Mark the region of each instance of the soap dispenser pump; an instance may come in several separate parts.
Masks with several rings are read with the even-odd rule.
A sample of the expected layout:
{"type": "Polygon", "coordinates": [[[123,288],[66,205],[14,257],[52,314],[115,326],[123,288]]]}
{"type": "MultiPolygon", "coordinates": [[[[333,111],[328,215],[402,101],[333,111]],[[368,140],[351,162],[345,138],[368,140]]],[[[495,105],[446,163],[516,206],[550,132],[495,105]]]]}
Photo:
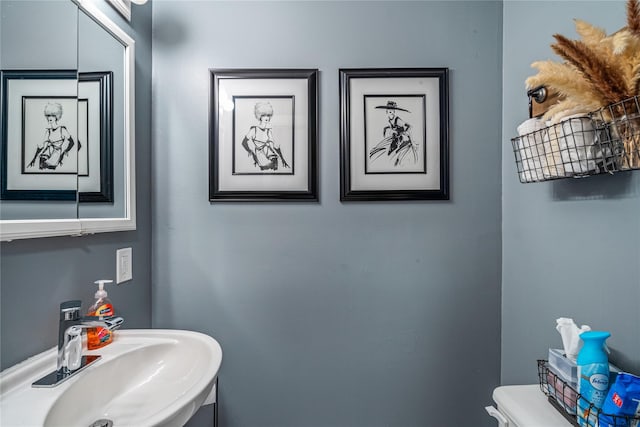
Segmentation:
{"type": "MultiPolygon", "coordinates": [[[[104,289],[104,285],[113,282],[112,280],[98,280],[93,283],[98,284],[98,289],[94,296],[96,299],[94,303],[88,310],[88,316],[94,316],[104,318],[102,319],[113,317],[114,313],[113,305],[107,296],[107,293],[104,289]]],[[[92,350],[97,349],[105,346],[109,344],[113,341],[113,332],[106,328],[101,327],[89,328],[87,334],[87,349],[92,350]]]]}

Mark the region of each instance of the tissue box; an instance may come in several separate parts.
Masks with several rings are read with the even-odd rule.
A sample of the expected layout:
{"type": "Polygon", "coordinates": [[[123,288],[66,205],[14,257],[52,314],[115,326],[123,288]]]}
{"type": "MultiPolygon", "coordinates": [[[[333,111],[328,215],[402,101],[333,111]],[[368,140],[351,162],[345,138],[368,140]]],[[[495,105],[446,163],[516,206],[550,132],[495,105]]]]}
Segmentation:
{"type": "Polygon", "coordinates": [[[575,415],[577,407],[577,391],[578,380],[576,363],[565,357],[562,349],[549,349],[548,366],[548,376],[547,380],[549,392],[564,409],[569,414],[575,415]]]}
{"type": "Polygon", "coordinates": [[[578,380],[577,367],[576,363],[565,357],[562,349],[549,349],[548,366],[549,370],[548,379],[547,379],[549,391],[561,405],[569,414],[576,414],[577,402],[577,391],[578,380]]]}
{"type": "Polygon", "coordinates": [[[560,377],[553,373],[550,367],[547,374],[548,395],[553,396],[558,403],[562,406],[567,413],[575,415],[577,410],[577,400],[578,398],[577,391],[567,383],[560,379],[560,377]]]}
{"type": "Polygon", "coordinates": [[[562,349],[549,349],[548,358],[549,366],[550,370],[574,388],[577,388],[578,380],[578,371],[576,363],[565,357],[562,349]]]}

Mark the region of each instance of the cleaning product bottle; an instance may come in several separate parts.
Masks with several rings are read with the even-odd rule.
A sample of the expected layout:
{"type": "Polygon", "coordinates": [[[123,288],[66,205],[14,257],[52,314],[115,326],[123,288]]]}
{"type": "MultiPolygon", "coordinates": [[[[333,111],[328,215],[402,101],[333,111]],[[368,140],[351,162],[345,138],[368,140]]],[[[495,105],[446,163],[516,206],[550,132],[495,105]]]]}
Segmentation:
{"type": "Polygon", "coordinates": [[[598,331],[588,331],[581,334],[580,337],[583,341],[583,346],[578,355],[577,361],[578,373],[578,391],[581,397],[577,403],[578,409],[578,424],[583,427],[597,426],[598,411],[602,406],[607,395],[609,384],[609,368],[608,357],[605,351],[605,341],[610,336],[610,332],[598,331]]]}
{"type": "MultiPolygon", "coordinates": [[[[96,301],[89,309],[87,315],[105,318],[114,317],[114,310],[111,302],[107,297],[107,293],[104,289],[104,284],[114,282],[111,280],[99,280],[94,283],[98,284],[99,288],[95,295],[96,301]]],[[[96,327],[87,329],[87,348],[91,350],[100,348],[111,343],[113,339],[113,332],[108,329],[100,327],[96,327]]]]}

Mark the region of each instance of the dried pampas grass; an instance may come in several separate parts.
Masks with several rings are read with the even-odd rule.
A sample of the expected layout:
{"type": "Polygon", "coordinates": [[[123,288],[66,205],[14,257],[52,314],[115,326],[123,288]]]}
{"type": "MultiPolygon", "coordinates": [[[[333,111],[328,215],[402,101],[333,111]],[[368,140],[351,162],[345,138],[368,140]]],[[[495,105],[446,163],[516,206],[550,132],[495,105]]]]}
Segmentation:
{"type": "Polygon", "coordinates": [[[607,37],[606,32],[602,29],[594,26],[584,21],[578,19],[574,19],[576,31],[580,36],[582,41],[590,45],[596,46],[602,40],[607,37]]]}
{"type": "Polygon", "coordinates": [[[535,76],[529,77],[526,81],[527,87],[532,88],[544,86],[555,89],[564,99],[560,101],[548,110],[544,115],[543,120],[550,120],[553,125],[566,116],[581,113],[585,114],[600,108],[601,104],[600,99],[591,91],[590,86],[587,81],[581,78],[576,78],[576,71],[574,67],[567,63],[559,63],[548,60],[546,61],[536,61],[531,65],[539,71],[535,76]]]}
{"type": "MultiPolygon", "coordinates": [[[[560,34],[554,34],[555,42],[551,46],[554,52],[563,59],[563,62],[539,61],[533,63],[532,67],[538,69],[538,74],[527,79],[526,84],[528,89],[543,85],[566,96],[564,106],[573,111],[579,109],[578,104],[583,104],[583,112],[591,111],[636,95],[640,95],[640,3],[636,0],[627,0],[627,26],[608,36],[604,30],[579,19],[574,20],[579,40],[572,40],[560,34]]],[[[556,114],[560,112],[561,105],[553,107],[556,114]]],[[[548,118],[555,114],[548,114],[548,118]]]]}
{"type": "Polygon", "coordinates": [[[600,98],[608,104],[615,102],[628,97],[621,70],[615,67],[610,67],[605,59],[597,56],[593,50],[585,42],[571,40],[559,34],[553,35],[557,42],[551,46],[554,51],[577,69],[589,85],[591,90],[600,96],[600,98]]]}
{"type": "Polygon", "coordinates": [[[531,64],[532,67],[538,69],[539,73],[526,79],[526,84],[528,88],[534,88],[543,85],[549,86],[557,89],[559,93],[567,97],[580,97],[586,94],[587,97],[591,97],[589,90],[589,86],[585,80],[575,78],[575,69],[566,63],[559,63],[549,60],[545,61],[537,61],[531,64]]]}
{"type": "Polygon", "coordinates": [[[640,6],[637,0],[635,1],[629,0],[627,3],[627,26],[631,32],[636,33],[634,34],[640,35],[640,6]]]}
{"type": "Polygon", "coordinates": [[[567,117],[580,114],[581,115],[586,115],[592,111],[594,111],[594,108],[579,101],[572,99],[565,99],[550,107],[544,115],[544,120],[548,121],[550,125],[554,125],[558,123],[563,119],[567,117]]]}
{"type": "Polygon", "coordinates": [[[527,90],[542,86],[559,93],[563,98],[547,110],[543,118],[553,124],[570,115],[600,111],[602,120],[614,122],[612,134],[622,142],[625,154],[620,165],[622,169],[640,169],[640,107],[635,97],[640,96],[640,0],[627,0],[626,9],[627,19],[626,26],[609,35],[602,29],[579,19],[574,20],[579,40],[572,40],[560,34],[554,34],[555,43],[551,44],[551,48],[562,60],[561,62],[549,61],[535,61],[531,66],[538,70],[537,74],[526,79],[527,90]]]}

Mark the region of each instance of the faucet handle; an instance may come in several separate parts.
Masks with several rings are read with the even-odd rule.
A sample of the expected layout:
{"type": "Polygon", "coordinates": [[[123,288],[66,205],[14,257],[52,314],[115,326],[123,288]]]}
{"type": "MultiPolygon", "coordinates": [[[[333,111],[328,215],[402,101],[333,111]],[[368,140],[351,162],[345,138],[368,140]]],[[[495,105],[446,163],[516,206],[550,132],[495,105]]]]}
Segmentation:
{"type": "Polygon", "coordinates": [[[77,320],[80,318],[81,300],[71,300],[69,301],[65,301],[60,304],[60,320],[77,320]]]}

